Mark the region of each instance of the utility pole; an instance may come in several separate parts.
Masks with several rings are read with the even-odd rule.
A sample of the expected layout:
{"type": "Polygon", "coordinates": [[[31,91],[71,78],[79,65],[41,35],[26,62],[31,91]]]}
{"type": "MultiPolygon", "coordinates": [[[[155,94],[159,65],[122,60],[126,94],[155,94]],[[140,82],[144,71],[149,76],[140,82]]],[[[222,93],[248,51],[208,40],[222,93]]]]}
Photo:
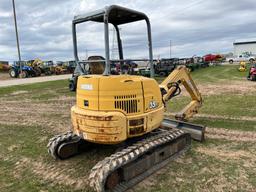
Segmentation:
{"type": "Polygon", "coordinates": [[[19,39],[17,25],[16,15],[15,4],[15,0],[12,0],[13,10],[14,19],[15,27],[16,36],[17,48],[19,61],[20,69],[20,73],[22,73],[21,58],[20,52],[19,39]]]}
{"type": "Polygon", "coordinates": [[[172,43],[170,39],[170,46],[169,44],[170,48],[170,60],[171,58],[171,47],[172,43]]]}

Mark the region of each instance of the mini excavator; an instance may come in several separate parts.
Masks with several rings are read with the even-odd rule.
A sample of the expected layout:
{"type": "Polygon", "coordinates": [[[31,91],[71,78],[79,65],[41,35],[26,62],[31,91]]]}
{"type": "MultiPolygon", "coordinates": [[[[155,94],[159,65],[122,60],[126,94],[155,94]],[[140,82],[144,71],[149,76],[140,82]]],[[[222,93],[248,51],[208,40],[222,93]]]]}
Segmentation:
{"type": "Polygon", "coordinates": [[[74,17],[72,24],[73,34],[74,56],[77,63],[77,69],[80,73],[77,84],[76,101],[76,105],[71,108],[71,116],[73,129],[64,134],[57,135],[49,140],[48,147],[48,152],[56,159],[63,160],[85,151],[96,145],[117,145],[125,142],[122,148],[110,156],[99,162],[92,168],[89,177],[90,185],[94,190],[99,192],[110,191],[125,191],[166,165],[171,160],[177,157],[191,146],[191,138],[197,140],[202,141],[204,136],[205,127],[189,123],[185,121],[194,115],[202,104],[202,98],[186,67],[182,66],[177,68],[159,85],[155,79],[139,76],[123,74],[115,75],[111,75],[110,70],[110,63],[114,61],[109,59],[109,22],[113,25],[116,30],[119,54],[119,59],[114,62],[120,62],[122,70],[122,64],[126,61],[123,57],[122,43],[119,31],[119,25],[144,20],[147,26],[149,58],[151,77],[154,77],[153,57],[150,22],[147,16],[143,13],[123,7],[113,5],[91,13],[74,17]],[[102,74],[88,74],[88,67],[82,67],[79,62],[77,46],[76,29],[76,25],[89,21],[99,22],[104,24],[105,50],[105,60],[87,60],[88,63],[100,64],[104,63],[102,70],[102,74]],[[175,115],[177,120],[169,118],[165,118],[165,114],[167,102],[181,92],[181,86],[182,84],[191,96],[191,102],[179,113],[175,115]]]}

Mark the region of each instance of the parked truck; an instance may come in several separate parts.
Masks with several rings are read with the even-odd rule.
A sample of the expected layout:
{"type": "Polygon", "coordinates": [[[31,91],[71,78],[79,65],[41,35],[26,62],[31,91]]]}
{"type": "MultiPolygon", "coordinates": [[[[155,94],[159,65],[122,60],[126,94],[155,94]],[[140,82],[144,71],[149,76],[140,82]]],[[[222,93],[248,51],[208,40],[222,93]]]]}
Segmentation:
{"type": "Polygon", "coordinates": [[[247,53],[244,53],[236,57],[231,57],[226,59],[226,61],[227,61],[231,64],[234,62],[250,62],[251,64],[255,61],[256,57],[251,55],[247,53]]]}

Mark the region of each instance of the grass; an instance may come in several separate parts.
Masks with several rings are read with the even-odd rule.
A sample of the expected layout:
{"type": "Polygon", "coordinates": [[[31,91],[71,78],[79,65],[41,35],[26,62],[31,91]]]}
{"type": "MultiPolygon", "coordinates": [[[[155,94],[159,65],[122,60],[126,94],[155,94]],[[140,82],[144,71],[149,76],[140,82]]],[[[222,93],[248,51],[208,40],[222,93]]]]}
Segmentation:
{"type": "Polygon", "coordinates": [[[245,163],[251,157],[237,159],[227,158],[224,155],[220,157],[216,157],[213,155],[206,155],[200,152],[196,149],[199,147],[215,149],[216,148],[225,148],[226,151],[235,151],[242,149],[247,151],[252,148],[251,143],[239,143],[226,141],[208,140],[203,144],[198,143],[194,143],[193,148],[183,157],[171,163],[166,167],[165,167],[161,173],[157,173],[157,177],[152,182],[151,187],[145,186],[139,186],[136,191],[164,192],[173,191],[251,191],[247,189],[255,189],[256,185],[255,180],[255,174],[252,173],[245,163]],[[244,178],[249,178],[248,181],[244,178]],[[237,180],[239,178],[242,180],[237,180]]]}
{"type": "Polygon", "coordinates": [[[0,159],[0,191],[10,192],[13,191],[18,191],[22,192],[29,191],[38,191],[43,190],[52,191],[70,191],[73,189],[65,186],[53,185],[48,185],[48,183],[35,176],[32,171],[33,171],[32,164],[40,159],[46,159],[46,150],[45,148],[46,144],[46,140],[41,139],[45,137],[49,138],[50,134],[46,130],[41,127],[35,126],[30,126],[4,125],[0,124],[0,140],[5,142],[1,142],[1,157],[4,155],[4,157],[0,159]],[[17,162],[19,162],[25,158],[31,160],[20,169],[17,168],[17,162]]]}
{"type": "MultiPolygon", "coordinates": [[[[48,82],[0,88],[1,105],[4,110],[0,114],[0,191],[10,192],[15,191],[54,191],[58,192],[85,191],[90,191],[87,181],[89,171],[97,162],[115,151],[116,147],[101,147],[92,149],[88,153],[77,156],[66,161],[56,161],[49,157],[46,148],[48,140],[57,132],[66,131],[70,126],[69,111],[76,94],[68,91],[66,79],[53,82],[48,82]],[[26,103],[28,107],[22,112],[20,103],[26,103]],[[81,187],[77,186],[77,181],[83,181],[81,187]],[[5,101],[10,106],[4,106],[5,101]]],[[[143,191],[160,192],[175,191],[253,191],[256,187],[256,162],[255,158],[256,150],[255,146],[256,142],[245,142],[215,139],[208,139],[203,143],[193,142],[192,149],[183,156],[175,161],[134,188],[136,192],[143,191]],[[205,148],[206,153],[199,150],[205,148]],[[212,152],[218,151],[217,155],[212,152]]],[[[243,131],[256,131],[256,123],[254,119],[256,112],[256,102],[254,94],[227,93],[223,94],[203,96],[204,100],[203,107],[199,110],[202,115],[214,116],[210,118],[196,117],[191,121],[211,127],[243,131]],[[240,116],[253,119],[242,120],[240,116]]],[[[243,81],[246,75],[237,71],[237,66],[217,66],[198,70],[192,73],[193,79],[199,84],[224,84],[224,82],[231,82],[243,81]]],[[[173,111],[178,111],[189,101],[188,97],[182,96],[174,99],[170,102],[169,108],[173,111]]]]}
{"type": "Polygon", "coordinates": [[[31,192],[46,191],[50,192],[61,191],[65,192],[72,191],[72,188],[70,187],[56,185],[54,186],[49,185],[49,183],[40,181],[40,179],[35,177],[32,172],[28,169],[25,169],[19,177],[22,177],[19,179],[15,178],[11,173],[6,170],[2,170],[2,168],[1,167],[7,167],[9,166],[9,169],[12,169],[12,166],[8,165],[4,164],[3,165],[1,161],[0,162],[1,165],[0,170],[0,177],[1,177],[0,181],[1,185],[0,187],[0,191],[9,192],[17,191],[22,192],[27,192],[27,191],[31,192]]]}
{"type": "Polygon", "coordinates": [[[251,131],[256,131],[256,126],[255,121],[234,120],[227,119],[211,118],[213,119],[209,118],[201,117],[202,118],[195,117],[191,122],[198,124],[206,125],[208,127],[223,128],[233,130],[251,131]]]}
{"type": "MultiPolygon", "coordinates": [[[[217,115],[235,117],[239,117],[243,116],[250,117],[255,117],[256,112],[256,108],[251,106],[256,106],[256,100],[254,95],[248,95],[244,96],[244,95],[225,94],[225,96],[221,95],[219,95],[203,96],[203,105],[201,109],[200,108],[200,113],[204,113],[212,115],[217,115]]],[[[182,109],[190,100],[190,98],[186,97],[178,97],[177,99],[173,99],[169,104],[169,107],[171,111],[178,111],[182,109]]]]}
{"type": "MultiPolygon", "coordinates": [[[[245,79],[248,73],[247,71],[244,72],[240,72],[237,70],[239,66],[237,65],[222,65],[220,66],[213,66],[205,68],[202,68],[198,70],[191,72],[192,77],[195,82],[199,84],[215,83],[219,83],[236,80],[240,80],[245,79]]],[[[159,82],[160,82],[165,78],[159,77],[158,77],[155,79],[159,82]]]]}
{"type": "Polygon", "coordinates": [[[240,80],[245,79],[246,76],[248,72],[240,72],[237,70],[239,66],[237,65],[232,65],[228,66],[224,65],[226,66],[212,66],[207,68],[203,68],[199,70],[192,72],[192,76],[195,81],[196,82],[201,84],[208,83],[217,83],[235,80],[240,80]]]}
{"type": "Polygon", "coordinates": [[[62,94],[66,96],[73,96],[76,94],[75,93],[67,91],[68,87],[68,85],[67,80],[55,80],[57,81],[53,81],[38,83],[23,85],[4,87],[0,89],[0,97],[4,98],[8,97],[9,100],[10,99],[14,100],[19,98],[22,97],[24,98],[29,97],[29,99],[38,100],[45,100],[58,97],[62,94]],[[14,93],[18,91],[22,91],[25,93],[15,95],[17,94],[14,93]]]}
{"type": "Polygon", "coordinates": [[[2,151],[7,154],[13,155],[15,153],[16,156],[28,156],[32,158],[36,158],[37,157],[45,152],[44,147],[41,142],[39,142],[40,137],[42,137],[42,135],[46,135],[46,131],[41,128],[36,126],[34,127],[27,126],[5,125],[0,125],[0,138],[6,142],[1,143],[2,148],[3,147],[2,151]],[[15,136],[15,144],[13,138],[13,137],[10,136],[15,136]],[[8,149],[12,147],[13,145],[13,149],[8,149]]]}

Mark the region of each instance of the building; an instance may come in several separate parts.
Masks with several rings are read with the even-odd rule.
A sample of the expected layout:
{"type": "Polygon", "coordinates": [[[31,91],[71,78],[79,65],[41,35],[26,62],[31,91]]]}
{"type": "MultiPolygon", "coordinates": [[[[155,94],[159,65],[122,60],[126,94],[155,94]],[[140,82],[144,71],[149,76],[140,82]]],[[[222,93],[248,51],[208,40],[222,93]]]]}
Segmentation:
{"type": "Polygon", "coordinates": [[[254,41],[241,41],[235,42],[233,43],[234,49],[234,55],[237,56],[241,55],[243,53],[255,54],[256,56],[256,40],[254,41]]]}

